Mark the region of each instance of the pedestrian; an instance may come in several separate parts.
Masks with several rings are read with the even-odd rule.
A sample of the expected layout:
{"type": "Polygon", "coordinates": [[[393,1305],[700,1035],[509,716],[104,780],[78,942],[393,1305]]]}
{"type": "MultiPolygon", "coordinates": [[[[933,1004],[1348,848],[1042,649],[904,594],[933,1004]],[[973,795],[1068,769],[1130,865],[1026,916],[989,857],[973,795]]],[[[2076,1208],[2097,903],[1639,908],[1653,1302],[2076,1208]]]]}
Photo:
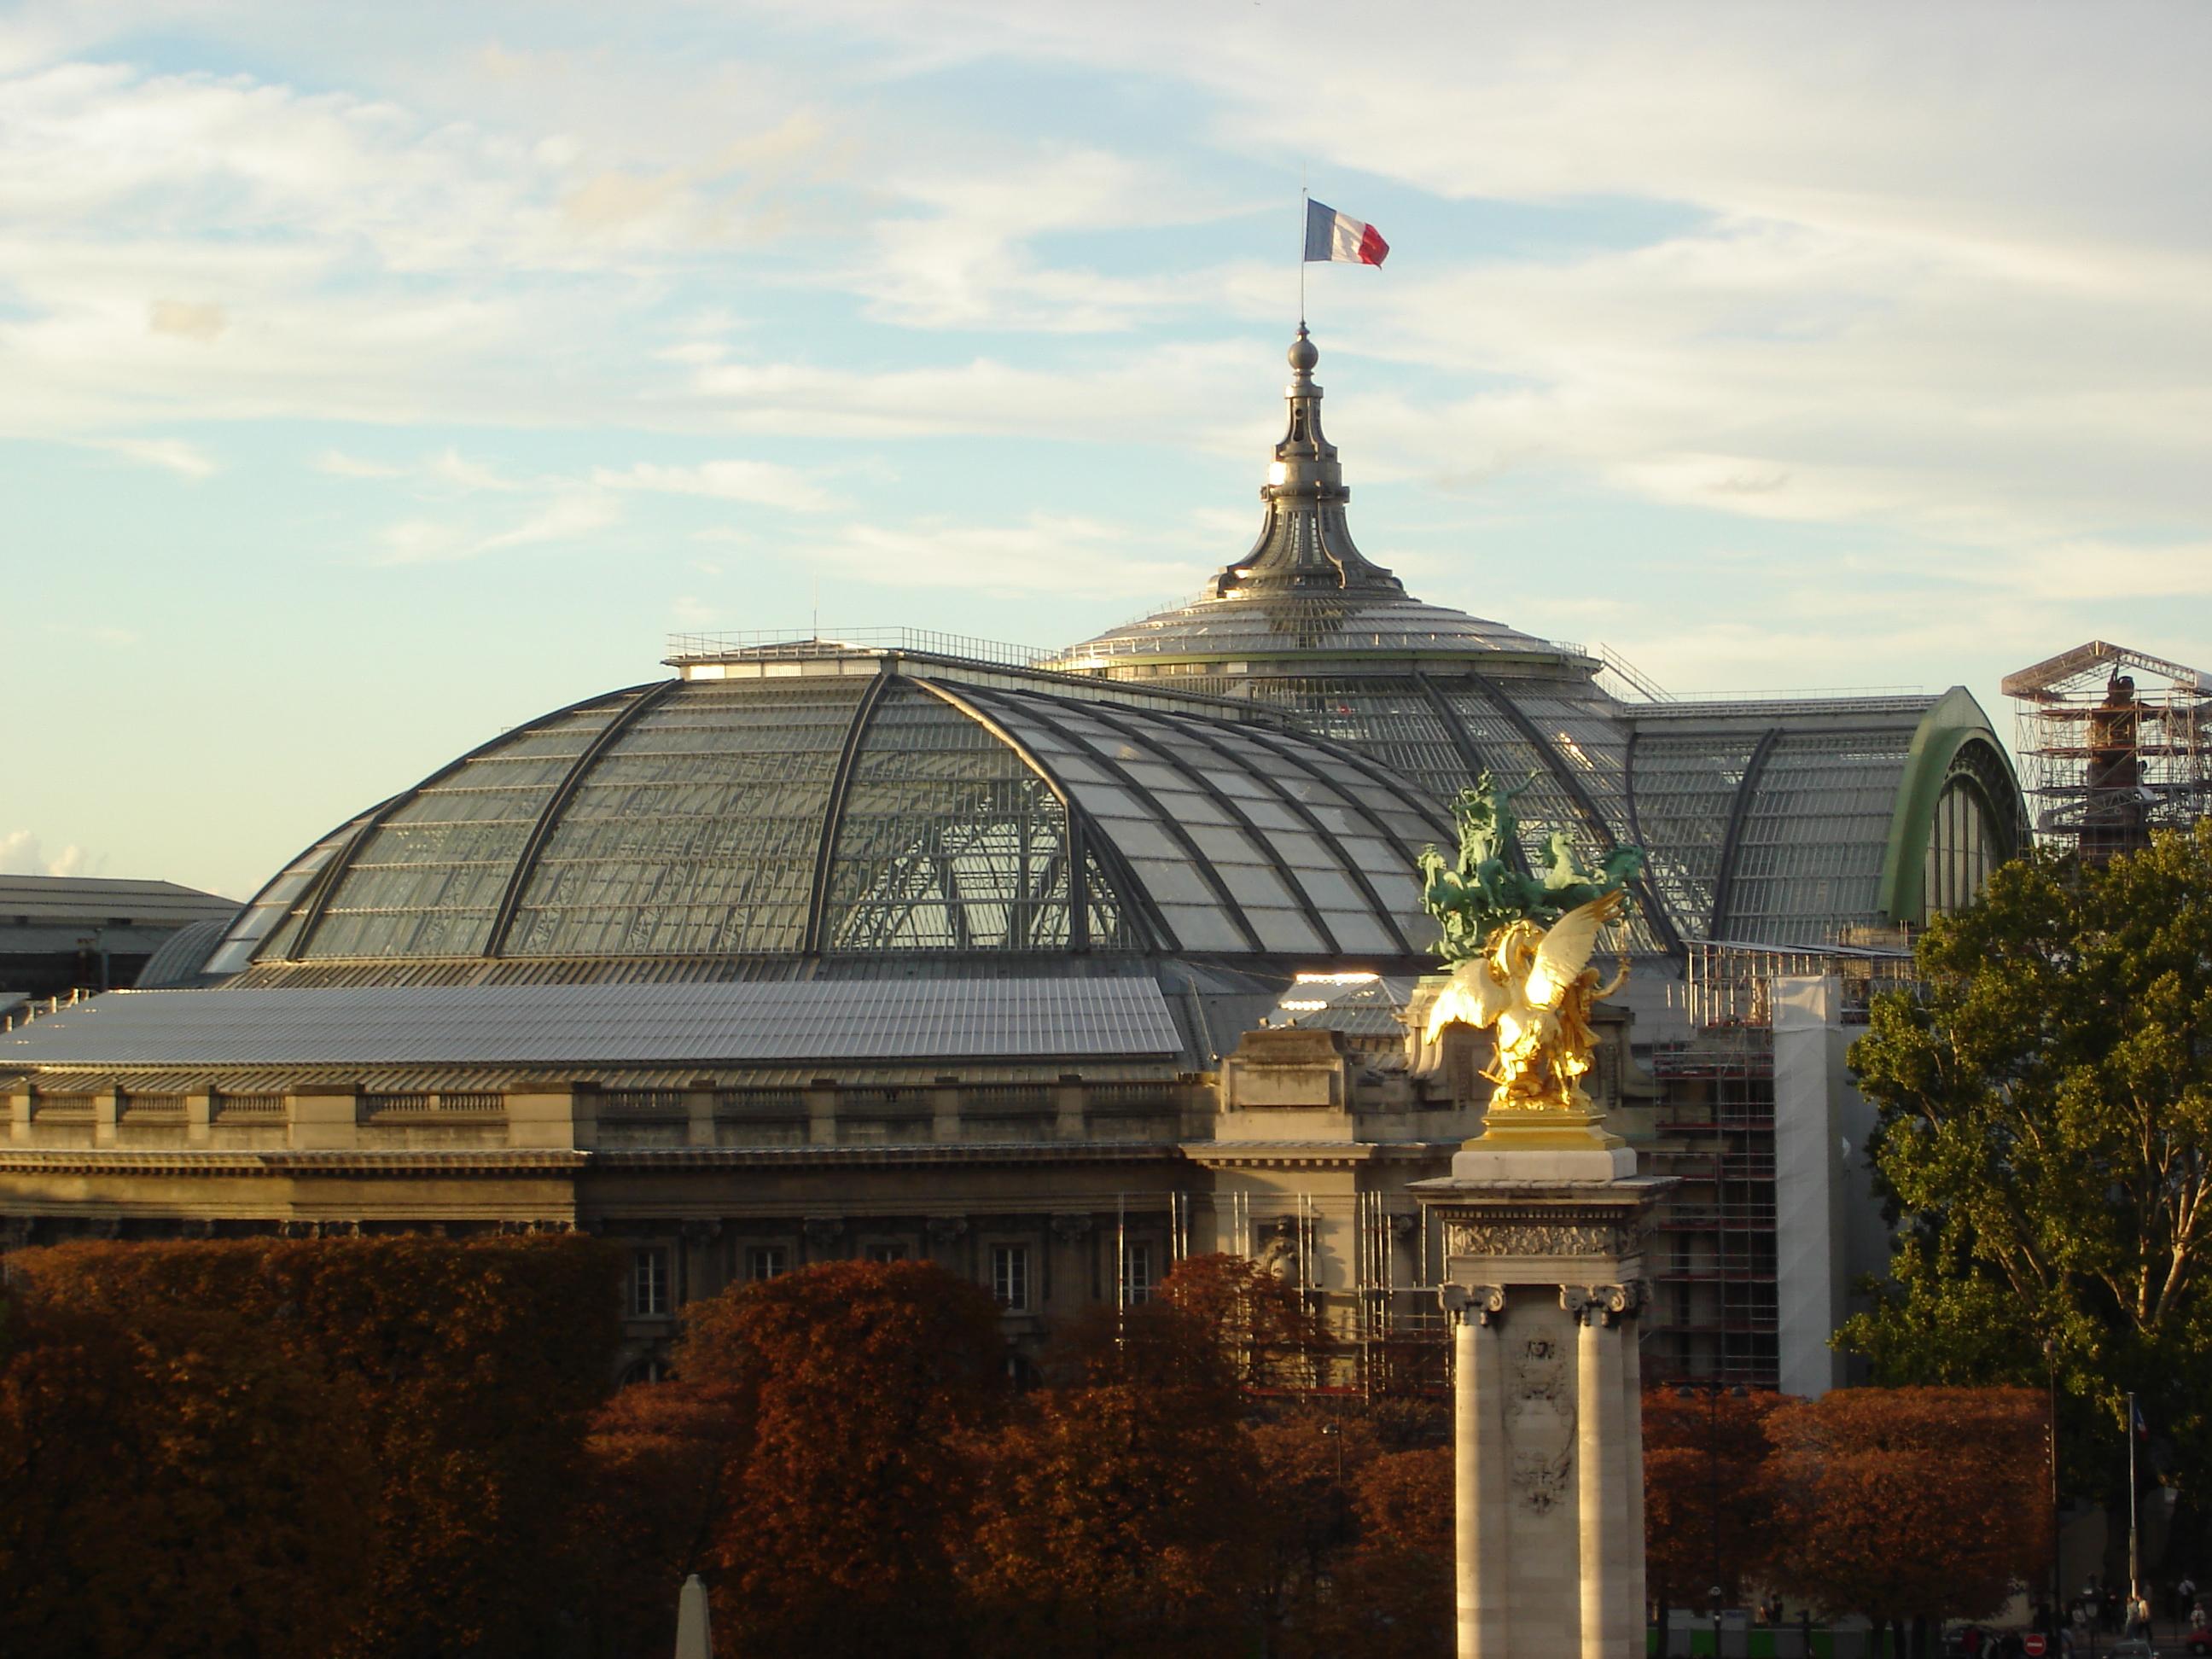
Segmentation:
{"type": "Polygon", "coordinates": [[[2197,1591],[2192,1577],[2185,1573],[2176,1588],[2177,1611],[2176,1619],[2178,1624],[2185,1623],[2191,1616],[2197,1591]]]}
{"type": "Polygon", "coordinates": [[[2148,1639],[2151,1632],[2151,1613],[2148,1597],[2138,1584],[2126,1603],[2125,1633],[2130,1637],[2142,1637],[2148,1639]]]}

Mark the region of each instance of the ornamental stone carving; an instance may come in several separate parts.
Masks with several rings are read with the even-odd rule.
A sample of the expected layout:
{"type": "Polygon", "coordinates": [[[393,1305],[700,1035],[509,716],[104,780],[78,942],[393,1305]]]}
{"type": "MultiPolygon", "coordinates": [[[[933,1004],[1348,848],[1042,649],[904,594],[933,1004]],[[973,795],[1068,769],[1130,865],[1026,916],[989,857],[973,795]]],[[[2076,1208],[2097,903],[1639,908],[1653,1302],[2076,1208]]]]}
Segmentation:
{"type": "Polygon", "coordinates": [[[813,1216],[805,1218],[802,1222],[802,1232],[807,1245],[817,1249],[826,1249],[837,1243],[845,1236],[846,1224],[843,1218],[833,1216],[813,1216]]]}
{"type": "Polygon", "coordinates": [[[1503,1287],[1493,1285],[1465,1285],[1449,1282],[1440,1288],[1440,1297],[1450,1322],[1455,1325],[1472,1322],[1479,1325],[1490,1325],[1500,1322],[1506,1301],[1503,1287]]]}
{"type": "Polygon", "coordinates": [[[1634,1310],[1639,1302],[1639,1285],[1633,1284],[1614,1284],[1583,1286],[1569,1285],[1560,1289],[1561,1307],[1582,1324],[1613,1325],[1634,1310]]]}
{"type": "Polygon", "coordinates": [[[1530,1256],[1617,1256],[1632,1253],[1635,1242],[1632,1228],[1615,1223],[1577,1223],[1516,1220],[1462,1221],[1449,1222],[1444,1230],[1444,1252],[1447,1256],[1487,1255],[1530,1256]]]}
{"type": "Polygon", "coordinates": [[[1054,1239],[1064,1246],[1074,1246],[1091,1235],[1094,1225],[1092,1217],[1086,1213],[1055,1213],[1049,1218],[1049,1227],[1054,1239]]]}
{"type": "Polygon", "coordinates": [[[933,1216],[927,1218],[925,1224],[927,1236],[933,1243],[942,1245],[955,1243],[965,1236],[969,1229],[967,1218],[961,1216],[933,1216]]]}
{"type": "Polygon", "coordinates": [[[1509,1380],[1506,1438],[1511,1450],[1509,1481],[1516,1498],[1532,1512],[1541,1515],[1550,1510],[1567,1492],[1572,1470],[1577,1423],[1575,1397],[1565,1354],[1553,1335],[1541,1332],[1529,1335],[1514,1352],[1509,1380]]]}

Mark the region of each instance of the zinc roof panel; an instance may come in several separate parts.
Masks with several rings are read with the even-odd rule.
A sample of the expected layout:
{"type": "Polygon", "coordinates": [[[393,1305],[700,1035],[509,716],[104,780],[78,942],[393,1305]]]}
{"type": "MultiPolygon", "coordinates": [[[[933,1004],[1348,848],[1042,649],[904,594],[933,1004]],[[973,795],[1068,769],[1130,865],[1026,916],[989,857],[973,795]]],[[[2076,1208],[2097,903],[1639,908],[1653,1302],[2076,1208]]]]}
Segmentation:
{"type": "Polygon", "coordinates": [[[1150,979],[1103,979],[1066,982],[1016,980],[380,986],[335,988],[244,988],[112,993],[38,1019],[0,1038],[0,1066],[671,1065],[811,1060],[1173,1055],[1181,1045],[1159,988],[1150,979]]]}

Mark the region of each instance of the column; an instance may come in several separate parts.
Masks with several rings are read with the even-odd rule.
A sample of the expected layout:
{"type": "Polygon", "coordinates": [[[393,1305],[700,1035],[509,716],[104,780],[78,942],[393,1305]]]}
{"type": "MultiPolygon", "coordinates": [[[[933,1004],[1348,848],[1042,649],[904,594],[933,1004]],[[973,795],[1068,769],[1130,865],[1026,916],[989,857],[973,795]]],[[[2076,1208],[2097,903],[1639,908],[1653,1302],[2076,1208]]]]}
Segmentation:
{"type": "Polygon", "coordinates": [[[1644,1647],[1638,1639],[1648,1613],[1645,1535],[1644,1448],[1641,1423],[1640,1310],[1648,1297],[1648,1286],[1639,1284],[1632,1287],[1620,1341],[1622,1417],[1627,1449],[1627,1515],[1623,1542],[1627,1567],[1626,1616],[1630,1622],[1632,1650],[1640,1655],[1644,1647]]]}
{"type": "Polygon", "coordinates": [[[1444,1287],[1444,1300],[1454,1327],[1455,1601],[1458,1659],[1507,1659],[1510,1551],[1502,1368],[1498,1327],[1505,1301],[1502,1287],[1451,1285],[1444,1287]]]}
{"type": "Polygon", "coordinates": [[[1629,1568],[1624,1539],[1627,1516],[1620,1317],[1626,1310],[1627,1293],[1620,1285],[1562,1288],[1562,1305],[1578,1320],[1577,1370],[1577,1466],[1582,1659],[1630,1659],[1632,1650],[1625,1616],[1629,1568]]]}

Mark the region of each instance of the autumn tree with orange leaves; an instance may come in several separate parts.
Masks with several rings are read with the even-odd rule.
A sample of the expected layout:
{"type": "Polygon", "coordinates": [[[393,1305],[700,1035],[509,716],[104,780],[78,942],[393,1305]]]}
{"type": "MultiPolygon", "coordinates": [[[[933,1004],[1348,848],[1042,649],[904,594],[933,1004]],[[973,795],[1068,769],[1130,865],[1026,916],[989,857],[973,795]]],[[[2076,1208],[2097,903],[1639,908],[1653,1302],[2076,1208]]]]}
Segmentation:
{"type": "Polygon", "coordinates": [[[12,1352],[0,1376],[0,1594],[10,1659],[190,1651],[315,1654],[327,1659],[547,1650],[559,1642],[571,1589],[568,1553],[586,1413],[604,1397],[617,1339],[617,1252],[587,1238],[388,1239],[71,1245],[10,1255],[12,1352]]]}
{"type": "Polygon", "coordinates": [[[726,1383],[672,1380],[623,1389],[595,1413],[585,1445],[589,1472],[578,1517],[580,1617],[592,1659],[662,1659],[673,1648],[679,1586],[691,1573],[712,1573],[716,1540],[739,1495],[739,1480],[750,1445],[750,1425],[736,1389],[726,1383]]]}
{"type": "Polygon", "coordinates": [[[985,1652],[1008,1655],[1164,1655],[1236,1650],[1246,1623],[1245,1590],[1255,1581],[1253,1521],[1261,1494],[1255,1455],[1238,1422],[1243,1404],[1229,1366],[1196,1317],[1169,1301],[1128,1310],[1117,1341],[1079,1343],[1067,1385],[1036,1393],[988,1447],[963,1576],[976,1604],[985,1652]]]}
{"type": "Polygon", "coordinates": [[[1925,1653],[1930,1632],[1946,1619],[1991,1617],[2004,1605],[2017,1581],[2031,1580],[2048,1559],[2050,1542],[2043,1402],[2032,1390],[1930,1388],[1841,1389],[1815,1399],[1784,1401],[1766,1419],[1774,1449],[1771,1468],[1778,1504],[1771,1527],[1778,1547],[1769,1571],[1775,1585],[1834,1614],[1858,1613],[1876,1620],[1913,1623],[1915,1654],[1925,1653]]]}
{"type": "Polygon", "coordinates": [[[749,1431],[743,1462],[708,1555],[714,1574],[716,1637],[726,1652],[944,1654],[962,1645],[966,1617],[953,1567],[972,1499],[976,1442],[1004,1409],[1006,1350],[996,1304],[984,1290],[932,1264],[836,1262],[739,1287],[690,1310],[675,1368],[684,1383],[727,1389],[749,1431]]]}
{"type": "Polygon", "coordinates": [[[1160,1283],[1159,1297],[1194,1319],[1206,1342],[1227,1360],[1238,1383],[1250,1389],[1309,1387],[1324,1362],[1330,1339],[1321,1317],[1306,1304],[1297,1287],[1261,1265],[1241,1255],[1216,1253],[1188,1257],[1176,1265],[1160,1283]]]}
{"type": "Polygon", "coordinates": [[[1646,1390],[1643,1399],[1646,1578],[1662,1621],[1670,1605],[1704,1609],[1716,1583],[1730,1606],[1741,1601],[1745,1583],[1763,1579],[1774,1540],[1775,1494],[1767,1464],[1771,1449],[1765,1426],[1780,1398],[1773,1394],[1703,1387],[1680,1389],[1663,1386],[1646,1390]]]}

